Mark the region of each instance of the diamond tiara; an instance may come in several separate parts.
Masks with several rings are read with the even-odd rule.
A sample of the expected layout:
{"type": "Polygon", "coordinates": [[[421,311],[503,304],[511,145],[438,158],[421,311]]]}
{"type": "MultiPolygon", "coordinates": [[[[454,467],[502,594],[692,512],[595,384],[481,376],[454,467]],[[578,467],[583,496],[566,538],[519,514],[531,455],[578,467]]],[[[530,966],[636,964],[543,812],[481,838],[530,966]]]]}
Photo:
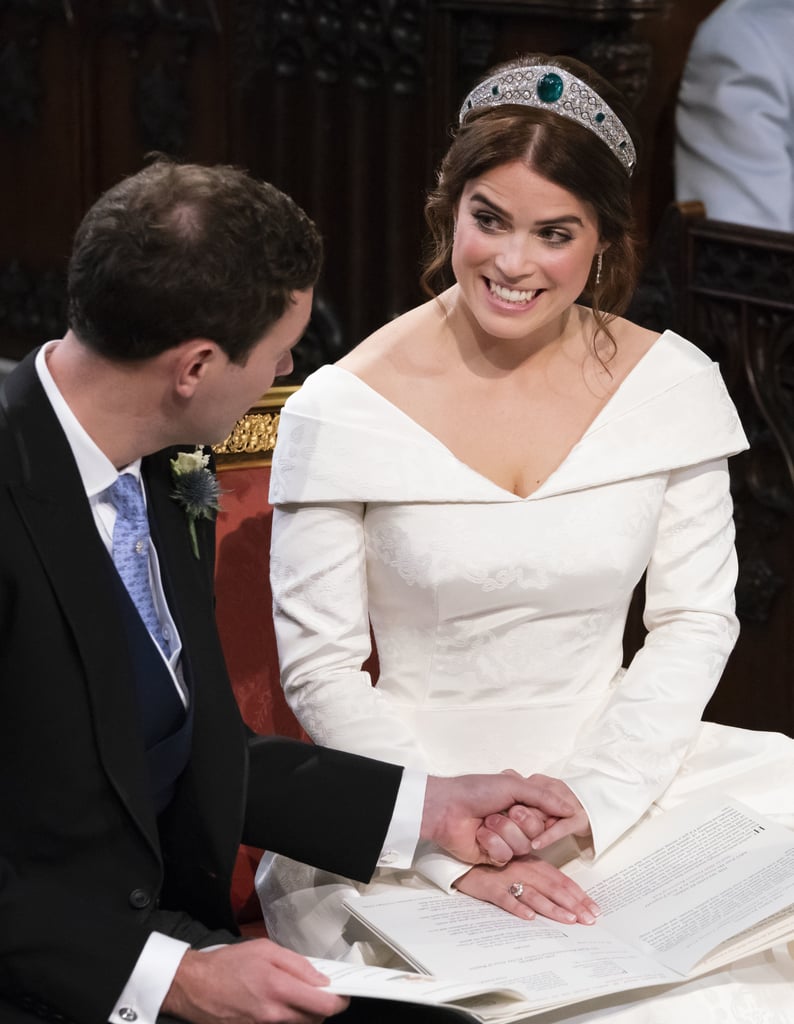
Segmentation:
{"type": "Polygon", "coordinates": [[[517,64],[503,69],[476,86],[465,99],[459,114],[459,123],[471,110],[507,104],[515,104],[549,110],[584,126],[602,140],[622,163],[630,177],[636,164],[636,151],[628,131],[614,112],[593,89],[572,74],[554,65],[525,65],[517,64]]]}

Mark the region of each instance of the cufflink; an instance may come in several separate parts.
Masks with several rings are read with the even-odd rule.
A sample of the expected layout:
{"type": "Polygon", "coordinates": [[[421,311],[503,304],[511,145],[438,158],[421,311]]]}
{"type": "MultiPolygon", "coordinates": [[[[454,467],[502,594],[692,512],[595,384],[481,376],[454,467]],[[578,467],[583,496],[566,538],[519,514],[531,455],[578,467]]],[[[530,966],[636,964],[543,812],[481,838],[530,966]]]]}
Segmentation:
{"type": "Polygon", "coordinates": [[[135,1010],[130,1007],[120,1007],[118,1013],[120,1018],[125,1021],[133,1022],[138,1019],[138,1015],[135,1010]]]}
{"type": "Polygon", "coordinates": [[[397,851],[388,849],[382,851],[381,855],[378,860],[378,865],[387,866],[396,862],[399,858],[399,854],[397,851]]]}

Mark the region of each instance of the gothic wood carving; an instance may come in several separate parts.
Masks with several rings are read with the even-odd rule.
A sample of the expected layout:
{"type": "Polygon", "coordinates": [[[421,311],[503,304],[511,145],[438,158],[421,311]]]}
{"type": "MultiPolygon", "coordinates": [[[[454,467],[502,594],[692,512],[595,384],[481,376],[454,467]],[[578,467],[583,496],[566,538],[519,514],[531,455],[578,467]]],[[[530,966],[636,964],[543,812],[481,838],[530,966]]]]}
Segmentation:
{"type": "Polygon", "coordinates": [[[0,6],[0,77],[0,120],[10,129],[20,131],[30,128],[36,123],[44,87],[39,60],[42,38],[50,24],[74,21],[70,0],[5,0],[0,6]]]}
{"type": "Polygon", "coordinates": [[[730,460],[740,569],[735,598],[743,633],[709,711],[713,715],[738,724],[794,732],[794,687],[791,682],[794,539],[794,235],[706,220],[700,203],[670,207],[628,317],[658,330],[671,326],[718,361],[750,442],[750,450],[730,460]],[[766,697],[753,704],[750,694],[766,697]]]}
{"type": "Polygon", "coordinates": [[[191,124],[191,109],[187,89],[191,60],[196,44],[205,38],[218,38],[221,31],[221,19],[215,0],[113,0],[104,7],[100,30],[121,35],[136,66],[135,110],[142,147],[178,156],[185,155],[191,124]]]}

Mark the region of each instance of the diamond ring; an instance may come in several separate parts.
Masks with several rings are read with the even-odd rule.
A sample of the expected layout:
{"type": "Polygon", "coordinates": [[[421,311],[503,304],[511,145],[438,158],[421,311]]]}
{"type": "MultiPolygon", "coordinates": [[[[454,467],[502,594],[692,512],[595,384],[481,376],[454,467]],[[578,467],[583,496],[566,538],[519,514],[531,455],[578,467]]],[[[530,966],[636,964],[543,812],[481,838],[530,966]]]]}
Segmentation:
{"type": "Polygon", "coordinates": [[[522,882],[518,881],[519,882],[514,882],[508,887],[508,892],[517,899],[521,897],[524,890],[524,886],[522,882]]]}

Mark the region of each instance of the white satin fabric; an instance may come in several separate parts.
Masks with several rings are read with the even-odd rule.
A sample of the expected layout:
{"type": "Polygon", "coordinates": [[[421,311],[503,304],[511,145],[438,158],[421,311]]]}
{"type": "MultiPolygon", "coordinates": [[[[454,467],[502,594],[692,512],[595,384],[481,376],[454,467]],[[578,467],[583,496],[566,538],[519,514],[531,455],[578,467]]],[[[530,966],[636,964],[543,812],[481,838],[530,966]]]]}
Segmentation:
{"type": "MultiPolygon", "coordinates": [[[[734,533],[726,458],[748,445],[715,363],[683,339],[667,331],[637,365],[557,470],[526,499],[506,491],[459,461],[444,445],[352,374],[333,365],[319,370],[288,403],[282,415],[271,486],[274,522],[270,572],[284,691],[299,720],[316,742],[444,774],[505,769],[546,772],[566,780],[588,810],[597,856],[643,816],[713,786],[794,827],[794,742],[782,736],[699,723],[736,638],[734,533]],[[631,593],[645,570],[648,639],[626,670],[622,669],[622,636],[631,593]],[[362,666],[370,651],[370,621],[381,666],[376,689],[362,666]]],[[[410,873],[381,870],[367,887],[276,857],[265,856],[257,880],[270,937],[310,955],[387,963],[385,952],[343,935],[342,897],[394,885],[450,885],[464,868],[446,855],[424,848],[410,873]]],[[[744,965],[668,993],[535,1020],[669,1021],[683,999],[692,1021],[794,1021],[794,965],[784,950],[744,965]]],[[[340,805],[340,828],[346,815],[367,811],[340,805]]]]}

